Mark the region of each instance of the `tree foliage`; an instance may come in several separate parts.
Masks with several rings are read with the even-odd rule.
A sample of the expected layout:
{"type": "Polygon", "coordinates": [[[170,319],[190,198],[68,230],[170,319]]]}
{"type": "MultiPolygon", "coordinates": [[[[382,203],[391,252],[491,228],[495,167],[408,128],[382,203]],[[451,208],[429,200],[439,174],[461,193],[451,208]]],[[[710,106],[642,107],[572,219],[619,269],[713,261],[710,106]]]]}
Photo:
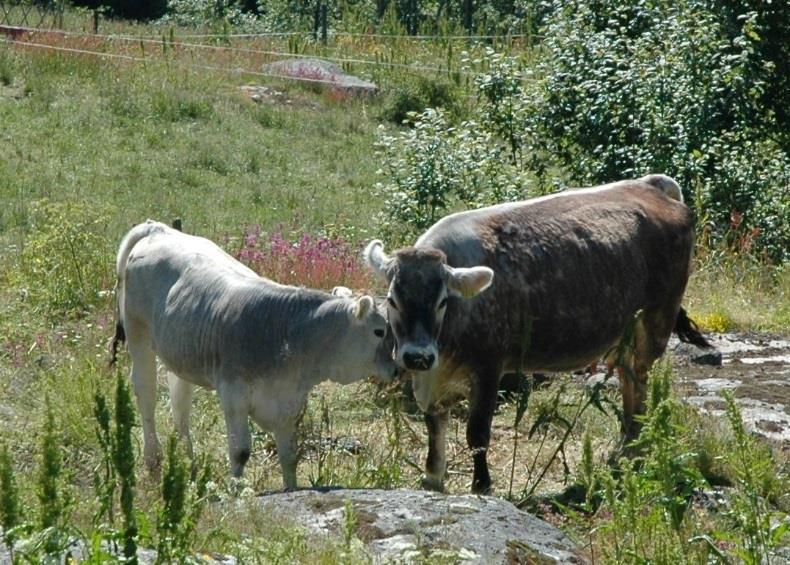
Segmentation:
{"type": "Polygon", "coordinates": [[[612,0],[557,2],[551,8],[546,27],[543,54],[536,69],[529,75],[516,59],[489,52],[479,66],[485,69],[475,80],[478,101],[472,120],[456,124],[429,112],[422,114],[411,131],[384,138],[387,183],[380,185],[387,200],[384,226],[411,225],[416,233],[459,204],[467,206],[543,193],[563,187],[593,185],[656,172],[666,173],[678,180],[690,205],[695,208],[703,236],[708,242],[723,241],[736,252],[757,251],[779,262],[790,258],[790,159],[787,152],[787,126],[781,112],[766,102],[766,94],[787,79],[775,75],[783,65],[763,57],[788,48],[775,45],[777,32],[758,9],[733,16],[711,0],[612,0]]]}
{"type": "Polygon", "coordinates": [[[561,171],[554,180],[559,184],[593,184],[660,171],[678,179],[706,228],[714,238],[733,237],[752,241],[777,260],[787,259],[790,246],[790,163],[787,152],[787,125],[773,104],[765,104],[770,92],[788,79],[776,73],[787,64],[766,59],[787,46],[776,46],[779,32],[764,20],[769,8],[729,10],[725,0],[683,0],[675,3],[662,0],[555,1],[546,29],[546,56],[540,64],[540,74],[545,77],[540,88],[532,91],[529,126],[525,132],[532,141],[532,154],[541,170],[561,171]]]}

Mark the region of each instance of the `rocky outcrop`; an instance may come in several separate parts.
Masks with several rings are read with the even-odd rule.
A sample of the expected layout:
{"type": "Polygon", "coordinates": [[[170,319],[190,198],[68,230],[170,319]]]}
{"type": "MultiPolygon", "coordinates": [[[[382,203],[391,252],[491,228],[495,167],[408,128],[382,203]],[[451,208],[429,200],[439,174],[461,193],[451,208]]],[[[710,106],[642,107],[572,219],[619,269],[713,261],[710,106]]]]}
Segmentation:
{"type": "Polygon", "coordinates": [[[267,495],[259,499],[266,512],[302,526],[315,535],[342,536],[349,523],[353,525],[356,536],[364,542],[368,553],[375,563],[405,563],[420,562],[426,558],[444,558],[472,563],[587,563],[586,559],[569,538],[558,529],[498,498],[474,495],[445,495],[426,491],[396,490],[337,489],[333,490],[305,490],[267,495]]]}

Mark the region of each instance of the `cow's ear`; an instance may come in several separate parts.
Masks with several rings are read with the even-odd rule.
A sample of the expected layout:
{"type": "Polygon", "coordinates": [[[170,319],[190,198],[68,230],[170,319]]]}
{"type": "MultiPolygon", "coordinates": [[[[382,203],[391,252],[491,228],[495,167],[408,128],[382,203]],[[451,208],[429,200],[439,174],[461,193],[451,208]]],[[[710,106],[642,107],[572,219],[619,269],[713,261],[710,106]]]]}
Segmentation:
{"type": "Polygon", "coordinates": [[[452,295],[464,298],[472,298],[489,287],[492,283],[494,275],[494,270],[484,266],[479,266],[468,268],[456,268],[445,266],[447,288],[452,295]]]}
{"type": "Polygon", "coordinates": [[[350,298],[353,296],[353,292],[348,287],[342,286],[336,286],[331,289],[331,294],[338,297],[346,298],[350,298]]]}
{"type": "Polygon", "coordinates": [[[383,243],[379,240],[372,240],[366,247],[363,253],[364,260],[374,273],[389,283],[389,270],[393,260],[385,254],[383,243]]]}
{"type": "Polygon", "coordinates": [[[362,319],[375,309],[375,304],[373,298],[367,295],[364,295],[357,299],[354,305],[353,312],[354,317],[358,320],[362,319]]]}

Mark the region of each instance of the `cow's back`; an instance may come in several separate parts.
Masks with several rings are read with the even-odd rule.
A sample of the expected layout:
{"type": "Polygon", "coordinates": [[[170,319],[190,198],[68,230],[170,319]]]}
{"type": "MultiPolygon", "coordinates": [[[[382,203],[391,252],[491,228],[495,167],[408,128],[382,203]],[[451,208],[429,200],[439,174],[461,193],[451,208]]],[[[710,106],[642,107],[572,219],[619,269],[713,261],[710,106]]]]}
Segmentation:
{"type": "Polygon", "coordinates": [[[634,312],[659,307],[665,299],[680,298],[687,279],[693,241],[693,223],[689,209],[651,186],[634,180],[596,189],[580,190],[521,203],[507,204],[448,216],[419,239],[417,246],[437,247],[447,255],[448,264],[455,267],[490,266],[496,274],[491,288],[471,300],[456,299],[456,307],[448,310],[441,338],[443,353],[461,362],[495,356],[504,360],[505,369],[515,369],[526,341],[531,345],[524,359],[524,369],[565,370],[582,366],[604,353],[617,341],[634,312]]]}

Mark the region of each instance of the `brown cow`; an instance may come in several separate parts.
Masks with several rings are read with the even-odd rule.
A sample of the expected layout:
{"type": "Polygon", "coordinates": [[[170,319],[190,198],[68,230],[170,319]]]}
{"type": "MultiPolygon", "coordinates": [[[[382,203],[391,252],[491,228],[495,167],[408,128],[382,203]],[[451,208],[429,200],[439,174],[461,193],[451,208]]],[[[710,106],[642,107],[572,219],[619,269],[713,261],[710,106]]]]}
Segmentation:
{"type": "Polygon", "coordinates": [[[689,274],[694,240],[693,219],[676,182],[662,174],[454,214],[440,220],[411,246],[387,256],[380,241],[372,241],[365,250],[366,262],[388,282],[389,321],[396,340],[396,362],[413,373],[413,385],[417,401],[424,413],[430,441],[423,486],[441,491],[446,470],[445,439],[449,409],[462,395],[471,401],[466,440],[474,458],[473,492],[488,492],[491,484],[486,458],[499,378],[506,371],[565,371],[582,368],[609,354],[611,364],[616,364],[612,353],[625,333],[633,336],[633,347],[618,363],[624,407],[623,436],[628,441],[640,433],[634,416],[644,412],[647,374],[654,361],[661,356],[674,329],[683,340],[708,345],[680,307],[689,274]]]}

